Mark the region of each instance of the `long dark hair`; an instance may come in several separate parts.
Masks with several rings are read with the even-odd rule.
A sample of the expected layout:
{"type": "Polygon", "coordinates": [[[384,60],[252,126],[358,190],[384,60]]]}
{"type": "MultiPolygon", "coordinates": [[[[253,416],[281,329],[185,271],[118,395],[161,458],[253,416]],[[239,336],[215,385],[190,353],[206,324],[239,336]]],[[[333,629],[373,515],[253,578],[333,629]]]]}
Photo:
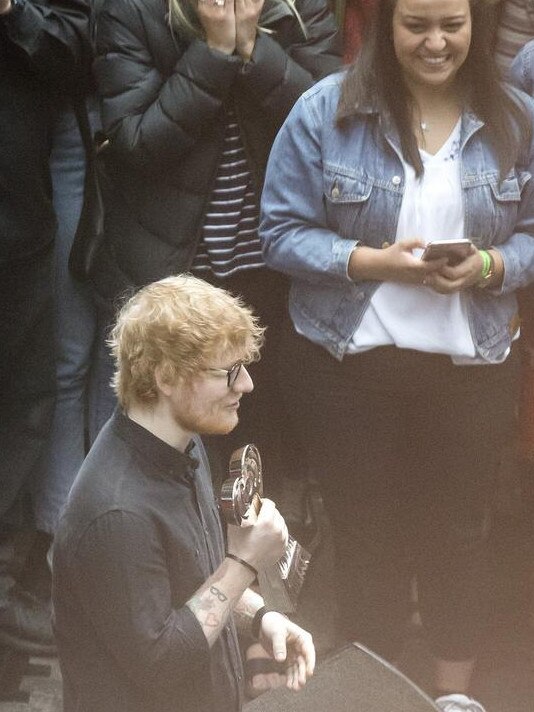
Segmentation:
{"type": "MultiPolygon", "coordinates": [[[[532,129],[526,110],[518,96],[505,89],[492,54],[492,37],[493,25],[492,10],[487,0],[470,0],[472,28],[471,41],[468,54],[457,75],[459,86],[469,106],[486,125],[489,138],[497,156],[501,177],[505,176],[513,166],[525,141],[530,141],[532,129]]],[[[349,69],[343,82],[336,117],[337,126],[343,127],[357,112],[357,105],[372,103],[388,110],[399,132],[403,154],[406,161],[414,167],[418,176],[424,171],[412,125],[412,104],[394,48],[393,33],[393,16],[396,0],[379,0],[373,24],[359,56],[349,69]]]]}

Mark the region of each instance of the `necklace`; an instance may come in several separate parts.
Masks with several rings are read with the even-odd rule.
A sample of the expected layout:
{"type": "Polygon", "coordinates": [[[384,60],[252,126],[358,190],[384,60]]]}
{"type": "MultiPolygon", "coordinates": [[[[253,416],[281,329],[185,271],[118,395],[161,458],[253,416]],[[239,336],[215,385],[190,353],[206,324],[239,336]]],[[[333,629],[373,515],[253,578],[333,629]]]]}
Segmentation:
{"type": "Polygon", "coordinates": [[[420,122],[420,127],[423,132],[425,132],[429,130],[429,127],[427,123],[423,121],[420,122]]]}

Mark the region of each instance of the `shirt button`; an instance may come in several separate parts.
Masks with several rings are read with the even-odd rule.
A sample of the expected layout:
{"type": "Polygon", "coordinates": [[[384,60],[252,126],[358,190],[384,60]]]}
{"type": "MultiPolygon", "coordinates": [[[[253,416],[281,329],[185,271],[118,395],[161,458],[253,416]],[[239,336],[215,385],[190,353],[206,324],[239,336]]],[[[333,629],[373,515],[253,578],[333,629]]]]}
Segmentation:
{"type": "Polygon", "coordinates": [[[396,186],[400,185],[401,181],[401,177],[397,175],[394,175],[392,179],[392,184],[396,186]]]}

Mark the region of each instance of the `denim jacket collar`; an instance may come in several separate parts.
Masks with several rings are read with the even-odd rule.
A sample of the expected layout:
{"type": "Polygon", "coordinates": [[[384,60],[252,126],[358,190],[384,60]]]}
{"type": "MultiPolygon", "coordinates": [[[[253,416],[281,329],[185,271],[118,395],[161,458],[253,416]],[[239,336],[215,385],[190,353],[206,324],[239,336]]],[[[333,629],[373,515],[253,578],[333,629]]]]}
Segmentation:
{"type": "MultiPolygon", "coordinates": [[[[381,107],[377,101],[358,104],[355,108],[355,114],[370,115],[375,114],[385,136],[401,158],[401,143],[399,134],[390,112],[385,107],[381,107]]],[[[467,107],[462,111],[461,136],[461,151],[463,149],[470,138],[480,129],[484,126],[484,122],[477,116],[471,108],[467,107]]]]}

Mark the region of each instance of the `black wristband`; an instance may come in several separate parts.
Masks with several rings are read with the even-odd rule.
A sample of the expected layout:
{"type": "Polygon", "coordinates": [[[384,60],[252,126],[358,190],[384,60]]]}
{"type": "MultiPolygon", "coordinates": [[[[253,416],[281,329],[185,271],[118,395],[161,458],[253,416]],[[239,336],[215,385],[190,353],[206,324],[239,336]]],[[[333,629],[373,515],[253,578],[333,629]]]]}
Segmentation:
{"type": "Polygon", "coordinates": [[[233,554],[227,552],[226,557],[231,559],[237,562],[248,569],[249,571],[253,573],[256,579],[258,575],[258,571],[249,563],[237,556],[233,554]]]}
{"type": "Polygon", "coordinates": [[[251,627],[251,634],[254,639],[258,640],[260,635],[260,629],[263,616],[270,610],[265,606],[261,606],[256,612],[252,620],[251,627]]]}

